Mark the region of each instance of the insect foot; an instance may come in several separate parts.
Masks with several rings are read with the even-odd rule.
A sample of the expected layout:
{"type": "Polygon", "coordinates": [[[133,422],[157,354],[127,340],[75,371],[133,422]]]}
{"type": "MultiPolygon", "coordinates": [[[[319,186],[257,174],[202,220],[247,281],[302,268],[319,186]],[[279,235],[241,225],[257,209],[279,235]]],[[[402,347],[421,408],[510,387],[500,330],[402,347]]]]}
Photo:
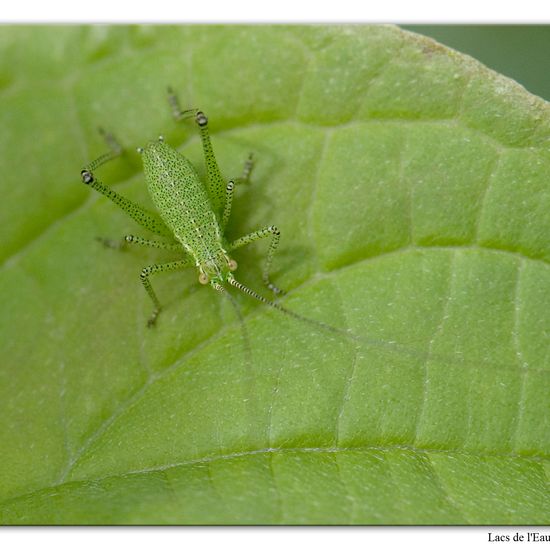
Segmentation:
{"type": "Polygon", "coordinates": [[[275,285],[273,283],[267,282],[269,283],[266,283],[267,288],[272,291],[275,295],[280,296],[281,296],[285,295],[285,291],[279,288],[275,285]]]}
{"type": "Polygon", "coordinates": [[[102,237],[96,237],[96,241],[100,242],[104,247],[113,249],[118,250],[123,250],[126,248],[125,245],[126,243],[124,239],[122,240],[115,240],[102,237]]]}
{"type": "Polygon", "coordinates": [[[147,326],[148,328],[152,328],[156,326],[156,322],[159,314],[160,312],[160,308],[154,310],[147,322],[147,326]]]}

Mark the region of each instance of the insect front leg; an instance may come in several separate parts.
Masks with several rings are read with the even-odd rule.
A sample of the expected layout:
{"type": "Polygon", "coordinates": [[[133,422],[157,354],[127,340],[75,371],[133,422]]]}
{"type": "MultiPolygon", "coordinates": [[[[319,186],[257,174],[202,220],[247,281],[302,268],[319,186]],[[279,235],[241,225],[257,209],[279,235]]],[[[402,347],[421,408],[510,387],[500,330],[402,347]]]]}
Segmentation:
{"type": "Polygon", "coordinates": [[[156,322],[158,316],[162,308],[149,280],[149,277],[154,274],[160,272],[168,272],[185,269],[193,265],[193,262],[191,258],[184,258],[186,259],[160,264],[155,264],[143,268],[140,274],[140,278],[144,286],[154,305],[154,309],[147,323],[148,327],[152,327],[156,322]]]}
{"type": "Polygon", "coordinates": [[[283,294],[283,291],[271,282],[269,275],[274,254],[280,239],[280,232],[276,226],[269,226],[244,236],[232,242],[229,246],[229,250],[231,251],[239,248],[271,235],[272,237],[266,257],[263,273],[263,281],[266,286],[276,294],[283,294]]]}

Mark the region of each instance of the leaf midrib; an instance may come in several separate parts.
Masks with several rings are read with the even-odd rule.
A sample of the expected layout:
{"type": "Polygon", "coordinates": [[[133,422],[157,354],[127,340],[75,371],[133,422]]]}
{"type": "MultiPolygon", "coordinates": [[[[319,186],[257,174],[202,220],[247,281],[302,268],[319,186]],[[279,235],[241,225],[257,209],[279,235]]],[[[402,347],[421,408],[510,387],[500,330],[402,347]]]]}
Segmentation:
{"type": "MultiPolygon", "coordinates": [[[[227,332],[234,329],[239,322],[235,321],[221,327],[191,349],[187,350],[159,373],[148,377],[144,384],[135,390],[85,441],[67,463],[60,477],[60,481],[66,482],[67,477],[84,456],[87,450],[91,448],[113,424],[137,402],[142,394],[153,384],[164,378],[182,366],[190,358],[200,351],[218,340],[227,332]]],[[[319,282],[329,280],[338,274],[343,273],[360,265],[382,260],[386,257],[405,253],[416,250],[484,250],[541,263],[550,270],[550,264],[543,260],[526,258],[518,253],[476,246],[461,247],[455,246],[448,247],[438,246],[422,247],[408,246],[382,254],[361,259],[324,273],[314,273],[288,293],[290,297],[319,282]]],[[[364,339],[365,345],[380,345],[396,352],[401,348],[403,353],[407,353],[408,346],[404,346],[393,341],[373,340],[364,339]]],[[[411,348],[409,353],[419,356],[426,362],[430,359],[446,359],[437,354],[433,354],[428,351],[422,352],[411,348]]],[[[249,320],[265,313],[265,308],[257,307],[248,312],[243,318],[249,320]]],[[[491,364],[493,368],[512,370],[520,369],[517,365],[491,364]]],[[[526,371],[549,373],[548,369],[539,369],[530,366],[526,371]]],[[[501,456],[516,456],[512,452],[501,456]]],[[[447,358],[448,362],[452,362],[452,358],[447,358]]],[[[462,360],[461,364],[469,362],[462,360]]]]}
{"type": "Polygon", "coordinates": [[[184,467],[210,463],[220,461],[229,461],[234,459],[257,455],[294,454],[302,453],[307,454],[334,454],[352,452],[357,453],[404,451],[422,454],[428,457],[432,454],[438,455],[457,456],[468,458],[500,458],[506,460],[521,460],[530,463],[541,463],[550,459],[550,455],[536,455],[528,456],[515,453],[508,453],[478,452],[466,450],[452,450],[396,444],[387,446],[373,445],[339,447],[335,446],[327,447],[300,447],[278,448],[271,447],[213,455],[137,470],[132,470],[122,473],[109,474],[105,476],[72,480],[50,485],[11,497],[0,501],[0,506],[5,506],[13,503],[21,499],[27,499],[36,495],[66,486],[84,487],[109,480],[126,478],[132,476],[162,472],[184,467]]]}

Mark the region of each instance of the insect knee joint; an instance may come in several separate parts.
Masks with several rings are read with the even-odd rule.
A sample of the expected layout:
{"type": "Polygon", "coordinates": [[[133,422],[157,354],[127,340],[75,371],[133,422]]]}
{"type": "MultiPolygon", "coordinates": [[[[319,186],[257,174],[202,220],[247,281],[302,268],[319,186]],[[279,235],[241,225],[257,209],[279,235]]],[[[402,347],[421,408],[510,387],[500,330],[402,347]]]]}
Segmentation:
{"type": "Polygon", "coordinates": [[[202,111],[198,111],[195,116],[195,119],[199,127],[203,127],[207,126],[208,120],[206,116],[202,111]]]}
{"type": "Polygon", "coordinates": [[[81,171],[81,176],[83,183],[88,184],[86,185],[91,184],[94,180],[93,174],[88,170],[85,169],[81,171]]]}

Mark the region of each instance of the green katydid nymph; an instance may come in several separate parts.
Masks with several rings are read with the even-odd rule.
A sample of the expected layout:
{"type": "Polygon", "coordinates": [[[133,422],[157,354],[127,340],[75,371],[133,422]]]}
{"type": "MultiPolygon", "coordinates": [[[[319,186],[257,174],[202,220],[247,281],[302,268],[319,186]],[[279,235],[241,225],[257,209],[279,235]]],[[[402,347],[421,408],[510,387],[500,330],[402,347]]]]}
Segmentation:
{"type": "MultiPolygon", "coordinates": [[[[95,169],[120,155],[123,149],[111,134],[102,131],[110,150],[88,164],[81,172],[82,181],[107,197],[120,207],[141,226],[158,235],[168,238],[168,242],[148,239],[128,234],[118,245],[104,238],[103,243],[118,248],[128,243],[180,252],[181,258],[174,261],[150,265],[143,268],[140,275],[142,283],[153,303],[154,308],[147,324],[150,328],[155,324],[161,310],[161,304],[150,282],[151,274],[179,270],[194,266],[198,272],[198,279],[201,284],[212,286],[216,291],[227,294],[226,287],[230,285],[265,304],[293,317],[309,322],[331,331],[340,331],[321,322],[311,320],[289,310],[240,283],[234,276],[238,263],[230,256],[234,250],[267,237],[271,238],[263,269],[263,282],[275,295],[282,294],[281,290],[271,282],[269,274],[274,254],[279,243],[280,233],[276,225],[270,225],[232,241],[226,240],[225,229],[230,216],[235,186],[235,181],[224,182],[211,143],[206,115],[198,109],[181,110],[176,96],[169,87],[168,98],[174,118],[178,121],[193,117],[199,129],[206,168],[206,183],[202,182],[196,170],[189,160],[163,141],[162,136],[137,150],[141,154],[147,187],[157,212],[151,212],[107,187],[95,175],[95,169]]],[[[248,181],[252,168],[252,154],[245,163],[241,180],[248,181]]]]}

